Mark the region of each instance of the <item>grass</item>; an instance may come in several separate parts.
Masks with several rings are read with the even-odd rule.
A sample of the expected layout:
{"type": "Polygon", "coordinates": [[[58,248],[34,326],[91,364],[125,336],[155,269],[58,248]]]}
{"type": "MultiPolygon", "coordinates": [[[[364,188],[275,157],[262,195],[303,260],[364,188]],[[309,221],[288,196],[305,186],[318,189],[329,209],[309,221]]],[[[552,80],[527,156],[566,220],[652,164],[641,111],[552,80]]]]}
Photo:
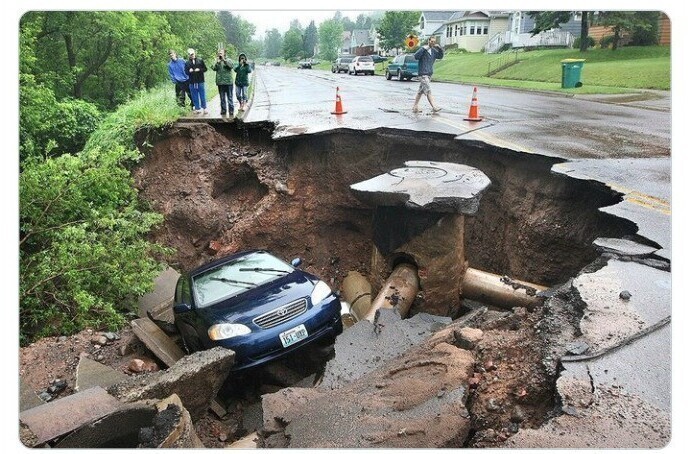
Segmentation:
{"type": "Polygon", "coordinates": [[[451,81],[573,93],[624,93],[640,89],[655,89],[666,90],[670,89],[670,48],[665,46],[647,46],[645,47],[624,47],[614,51],[607,49],[591,49],[584,53],[571,49],[541,50],[519,53],[519,62],[495,74],[491,77],[486,77],[489,62],[498,59],[497,54],[469,53],[448,53],[444,59],[437,62],[434,69],[435,80],[451,81]],[[586,59],[582,72],[583,87],[572,89],[560,89],[561,73],[561,60],[566,58],[582,58],[586,59]]]}

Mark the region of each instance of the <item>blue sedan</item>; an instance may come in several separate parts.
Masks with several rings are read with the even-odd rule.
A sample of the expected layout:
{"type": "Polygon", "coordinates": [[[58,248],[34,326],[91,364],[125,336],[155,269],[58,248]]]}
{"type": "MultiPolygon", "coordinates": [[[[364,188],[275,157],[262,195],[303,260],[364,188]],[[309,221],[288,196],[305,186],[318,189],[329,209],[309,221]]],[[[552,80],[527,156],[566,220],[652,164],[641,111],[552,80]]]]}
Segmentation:
{"type": "Polygon", "coordinates": [[[321,338],[333,338],[342,332],[341,311],[341,302],[327,284],[315,276],[296,268],[301,264],[301,259],[294,259],[290,265],[265,251],[247,251],[219,259],[180,276],[176,288],[174,305],[175,323],[182,336],[185,348],[189,352],[221,346],[231,349],[236,353],[234,370],[245,369],[270,361],[321,338]]]}

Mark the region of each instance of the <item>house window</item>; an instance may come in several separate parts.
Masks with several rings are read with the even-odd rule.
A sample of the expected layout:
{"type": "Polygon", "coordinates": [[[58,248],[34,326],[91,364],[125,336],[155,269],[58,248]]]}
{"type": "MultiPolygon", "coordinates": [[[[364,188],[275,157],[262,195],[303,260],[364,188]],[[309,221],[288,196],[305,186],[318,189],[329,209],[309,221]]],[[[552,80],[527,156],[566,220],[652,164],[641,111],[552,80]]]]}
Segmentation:
{"type": "Polygon", "coordinates": [[[458,34],[458,26],[456,23],[455,28],[455,35],[457,38],[458,34]]]}
{"type": "Polygon", "coordinates": [[[425,23],[423,15],[420,19],[420,29],[422,29],[422,31],[425,27],[425,23]]]}
{"type": "Polygon", "coordinates": [[[484,35],[488,35],[489,30],[488,29],[488,25],[484,25],[483,28],[483,33],[484,35]]]}
{"type": "Polygon", "coordinates": [[[474,35],[475,33],[475,26],[473,25],[472,24],[469,28],[469,33],[470,35],[474,35]]]}

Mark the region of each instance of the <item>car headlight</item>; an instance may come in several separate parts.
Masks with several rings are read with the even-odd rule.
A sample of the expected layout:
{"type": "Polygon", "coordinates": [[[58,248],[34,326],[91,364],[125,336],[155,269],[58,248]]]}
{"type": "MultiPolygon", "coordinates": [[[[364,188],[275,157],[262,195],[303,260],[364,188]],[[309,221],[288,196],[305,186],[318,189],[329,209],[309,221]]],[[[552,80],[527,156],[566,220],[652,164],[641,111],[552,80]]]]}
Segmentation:
{"type": "Polygon", "coordinates": [[[212,325],[208,330],[208,334],[210,339],[215,341],[227,339],[243,335],[250,334],[251,332],[250,328],[244,325],[240,324],[223,323],[212,325]]]}
{"type": "Polygon", "coordinates": [[[311,294],[312,305],[315,306],[321,303],[325,298],[329,296],[332,292],[331,288],[323,281],[319,281],[315,286],[311,294]]]}

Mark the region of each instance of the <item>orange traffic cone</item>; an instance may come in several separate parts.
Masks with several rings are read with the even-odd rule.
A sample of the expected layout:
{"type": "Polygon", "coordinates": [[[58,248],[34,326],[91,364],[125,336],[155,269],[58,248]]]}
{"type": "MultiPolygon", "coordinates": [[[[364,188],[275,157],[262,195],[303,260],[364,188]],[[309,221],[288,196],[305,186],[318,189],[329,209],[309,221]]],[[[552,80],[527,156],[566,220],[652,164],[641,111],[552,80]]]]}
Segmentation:
{"type": "Polygon", "coordinates": [[[341,98],[339,94],[339,87],[336,87],[336,96],[335,111],[332,111],[331,114],[339,115],[347,113],[347,111],[344,111],[342,106],[342,102],[341,98]]]}
{"type": "Polygon", "coordinates": [[[467,121],[480,121],[484,118],[479,116],[479,110],[477,92],[477,88],[475,85],[473,92],[473,94],[469,111],[468,117],[463,120],[467,121]]]}

